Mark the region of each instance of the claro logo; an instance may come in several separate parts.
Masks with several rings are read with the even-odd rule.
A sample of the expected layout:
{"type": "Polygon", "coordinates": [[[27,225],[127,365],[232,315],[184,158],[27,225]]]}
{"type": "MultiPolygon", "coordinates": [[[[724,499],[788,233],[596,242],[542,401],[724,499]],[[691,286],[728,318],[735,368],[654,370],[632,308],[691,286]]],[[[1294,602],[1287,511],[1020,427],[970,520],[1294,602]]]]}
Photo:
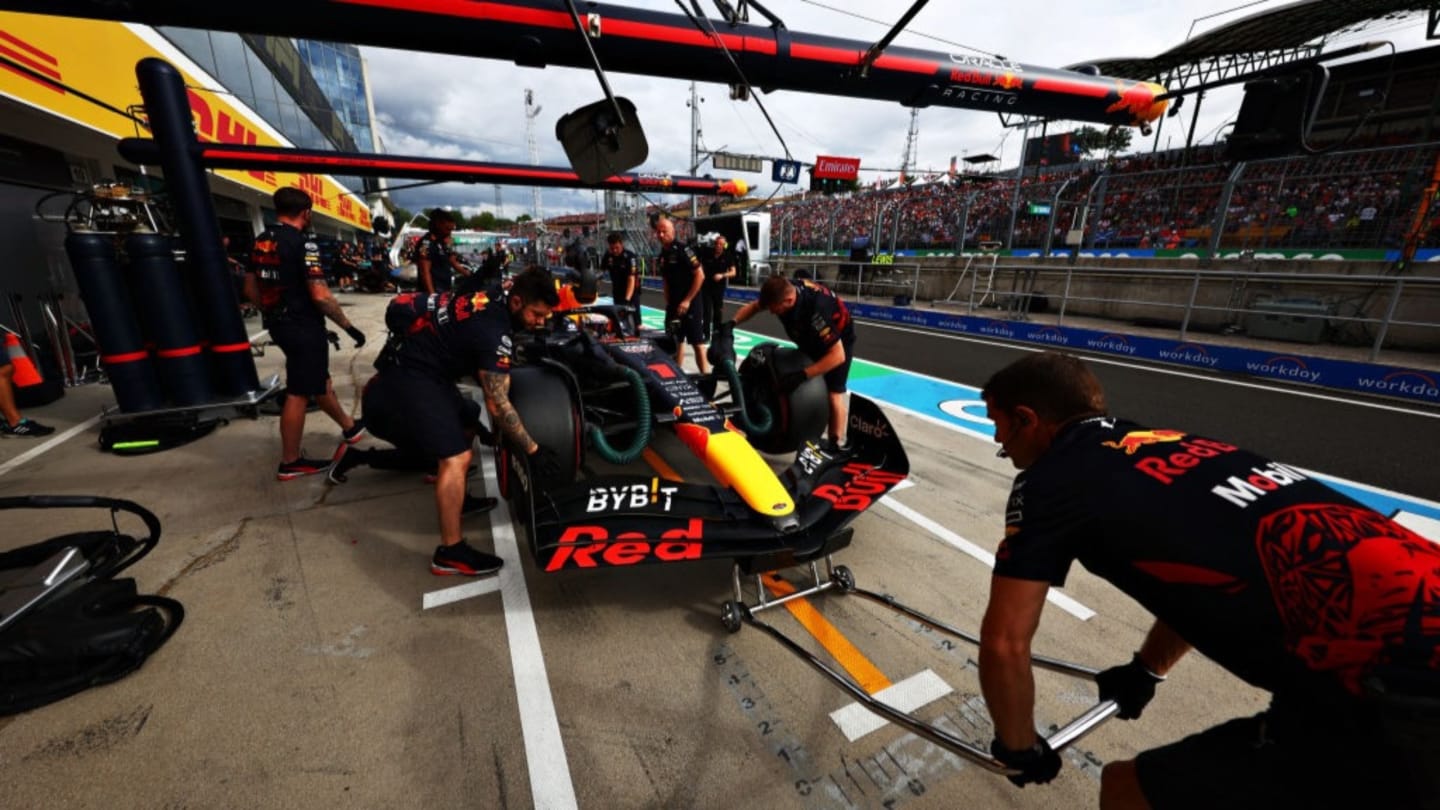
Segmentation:
{"type": "Polygon", "coordinates": [[[849,425],[851,430],[876,439],[883,439],[890,436],[889,427],[887,423],[879,421],[875,422],[869,422],[851,414],[849,425]]]}
{"type": "Polygon", "coordinates": [[[666,531],[657,539],[646,538],[641,532],[622,532],[612,538],[606,528],[595,526],[572,526],[567,528],[559,540],[559,548],[546,565],[545,572],[555,572],[567,567],[580,568],[594,568],[602,566],[629,566],[649,561],[660,562],[673,562],[701,559],[704,523],[700,518],[693,518],[683,527],[666,531]]]}

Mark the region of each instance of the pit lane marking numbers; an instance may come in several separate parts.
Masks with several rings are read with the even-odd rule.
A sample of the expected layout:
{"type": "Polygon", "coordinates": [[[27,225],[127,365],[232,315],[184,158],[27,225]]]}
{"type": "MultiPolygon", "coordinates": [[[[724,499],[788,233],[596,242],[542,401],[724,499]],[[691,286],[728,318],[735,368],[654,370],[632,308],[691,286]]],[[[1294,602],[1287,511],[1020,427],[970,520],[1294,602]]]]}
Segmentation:
{"type": "MultiPolygon", "coordinates": [[[[873,694],[873,698],[900,711],[908,713],[919,709],[953,692],[953,688],[932,670],[926,669],[873,694]]],[[[873,713],[858,702],[853,702],[830,713],[831,718],[851,743],[864,736],[888,725],[888,721],[873,713]]]]}
{"type": "Polygon", "coordinates": [[[834,784],[813,765],[808,750],[789,730],[778,712],[751,675],[748,667],[726,642],[717,645],[711,659],[724,683],[736,698],[742,712],[758,734],[764,748],[790,769],[793,790],[804,807],[820,810],[854,807],[838,784],[834,784]]]}

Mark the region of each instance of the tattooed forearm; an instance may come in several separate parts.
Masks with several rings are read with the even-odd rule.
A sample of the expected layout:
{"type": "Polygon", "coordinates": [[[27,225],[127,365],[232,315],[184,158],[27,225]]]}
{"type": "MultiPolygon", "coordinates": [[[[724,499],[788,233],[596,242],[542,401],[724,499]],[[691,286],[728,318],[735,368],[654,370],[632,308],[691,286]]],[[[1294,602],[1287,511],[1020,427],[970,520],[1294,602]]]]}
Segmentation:
{"type": "Polygon", "coordinates": [[[342,328],[349,328],[350,324],[348,319],[344,314],[341,306],[336,300],[327,297],[322,299],[314,300],[314,304],[322,313],[327,318],[342,328]]]}
{"type": "Polygon", "coordinates": [[[509,399],[510,379],[509,374],[493,374],[482,371],[479,376],[487,407],[494,424],[515,448],[528,453],[535,443],[526,430],[518,414],[509,399]]]}

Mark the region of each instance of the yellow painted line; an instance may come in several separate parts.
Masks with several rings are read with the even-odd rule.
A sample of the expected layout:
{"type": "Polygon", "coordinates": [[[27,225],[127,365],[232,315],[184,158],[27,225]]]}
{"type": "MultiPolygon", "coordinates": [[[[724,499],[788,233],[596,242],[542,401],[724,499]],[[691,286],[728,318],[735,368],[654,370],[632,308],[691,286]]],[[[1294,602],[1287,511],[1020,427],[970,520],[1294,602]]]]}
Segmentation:
{"type": "MultiPolygon", "coordinates": [[[[799,622],[868,694],[874,694],[892,685],[891,681],[855,646],[806,600],[798,599],[788,602],[784,605],[799,622]]],[[[785,596],[797,591],[794,586],[773,574],[767,574],[762,577],[770,591],[777,597],[785,596]]]]}
{"type": "MultiPolygon", "coordinates": [[[[799,623],[815,638],[832,658],[870,695],[893,685],[891,681],[851,642],[805,599],[788,601],[785,606],[799,623]]],[[[646,448],[641,456],[662,478],[683,483],[683,478],[652,449],[646,448]]],[[[778,597],[794,593],[796,588],[774,574],[767,574],[762,578],[770,591],[778,597]]]]}
{"type": "Polygon", "coordinates": [[[660,477],[670,480],[683,483],[684,479],[666,462],[652,449],[647,447],[642,454],[643,459],[653,468],[660,477]]]}

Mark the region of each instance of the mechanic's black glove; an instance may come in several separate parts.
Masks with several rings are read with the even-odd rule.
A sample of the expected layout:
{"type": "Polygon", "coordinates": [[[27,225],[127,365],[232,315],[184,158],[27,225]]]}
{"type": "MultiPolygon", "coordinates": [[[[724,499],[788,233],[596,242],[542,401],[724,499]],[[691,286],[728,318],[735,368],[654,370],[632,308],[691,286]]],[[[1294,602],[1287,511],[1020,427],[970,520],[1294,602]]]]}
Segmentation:
{"type": "Polygon", "coordinates": [[[366,342],[366,335],[353,325],[352,325],[344,328],[346,332],[355,343],[355,349],[362,348],[366,342]]]}
{"type": "Polygon", "coordinates": [[[560,458],[554,451],[540,445],[537,450],[528,457],[533,472],[539,481],[552,481],[560,479],[563,475],[563,470],[560,458]]]}
{"type": "Polygon", "coordinates": [[[327,340],[331,345],[335,351],[339,351],[341,349],[339,335],[332,330],[326,330],[326,336],[327,340]]]}
{"type": "Polygon", "coordinates": [[[1009,768],[1020,770],[1019,774],[1008,776],[1009,781],[1016,786],[1021,788],[1030,783],[1044,784],[1050,782],[1058,775],[1062,764],[1058,753],[1054,751],[1043,737],[1038,737],[1034,747],[1021,751],[1011,751],[1005,748],[997,736],[991,743],[991,755],[1009,768]]]}
{"type": "Polygon", "coordinates": [[[780,392],[786,394],[791,393],[807,381],[808,377],[804,370],[796,370],[781,375],[777,381],[777,385],[780,392]]]}
{"type": "Polygon", "coordinates": [[[1141,660],[1138,652],[1129,663],[1110,668],[1098,674],[1095,679],[1099,689],[1099,696],[1102,701],[1113,700],[1119,705],[1118,718],[1128,720],[1139,718],[1145,707],[1154,696],[1156,685],[1166,679],[1152,673],[1141,660]]]}

